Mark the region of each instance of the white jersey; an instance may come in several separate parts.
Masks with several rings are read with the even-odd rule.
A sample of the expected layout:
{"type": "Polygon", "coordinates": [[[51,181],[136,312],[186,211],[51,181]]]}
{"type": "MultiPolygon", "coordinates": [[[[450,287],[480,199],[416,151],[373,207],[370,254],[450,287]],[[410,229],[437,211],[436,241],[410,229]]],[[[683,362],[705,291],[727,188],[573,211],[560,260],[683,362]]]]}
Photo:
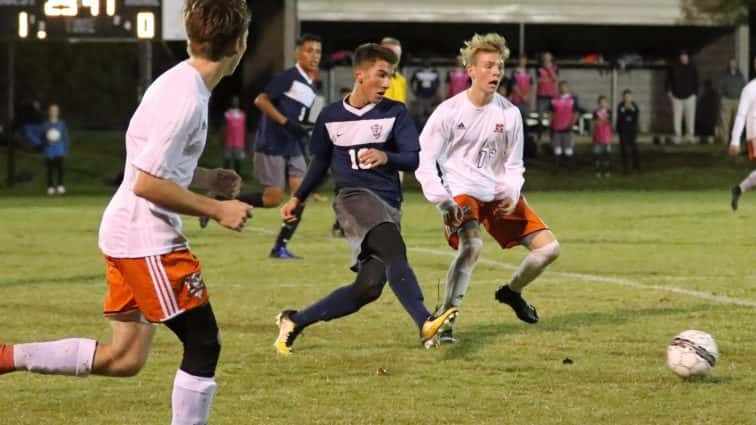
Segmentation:
{"type": "Polygon", "coordinates": [[[731,145],[739,146],[741,137],[744,127],[746,127],[746,138],[749,140],[756,138],[756,79],[748,83],[741,92],[737,114],[733,126],[731,136],[731,145]]]}
{"type": "Polygon", "coordinates": [[[437,205],[463,193],[484,202],[509,198],[517,202],[524,180],[522,121],[520,111],[501,95],[495,93],[491,102],[483,107],[476,107],[468,98],[466,90],[442,102],[431,115],[420,136],[420,162],[416,174],[426,198],[437,205]]]}
{"type": "Polygon", "coordinates": [[[105,210],[99,230],[99,246],[104,254],[116,258],[135,258],[158,255],[188,248],[188,243],[182,232],[182,224],[179,215],[134,194],[133,188],[138,170],[160,178],[170,180],[184,187],[188,187],[192,180],[200,156],[204,149],[207,134],[209,90],[197,70],[185,61],[175,66],[163,74],[149,87],[131,120],[126,135],[126,159],[123,182],[105,210]]]}

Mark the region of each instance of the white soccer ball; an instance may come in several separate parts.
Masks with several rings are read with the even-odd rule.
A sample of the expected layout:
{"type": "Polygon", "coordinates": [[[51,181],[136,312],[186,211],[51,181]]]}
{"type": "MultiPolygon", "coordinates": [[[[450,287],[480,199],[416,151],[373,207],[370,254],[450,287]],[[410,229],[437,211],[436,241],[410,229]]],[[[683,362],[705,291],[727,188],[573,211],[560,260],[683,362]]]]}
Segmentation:
{"type": "Polygon", "coordinates": [[[676,336],[669,345],[667,351],[667,364],[669,368],[679,376],[684,378],[693,377],[701,377],[707,375],[713,368],[718,360],[719,356],[718,348],[713,336],[703,331],[695,330],[686,330],[676,336]]]}
{"type": "Polygon", "coordinates": [[[58,129],[54,128],[51,128],[47,130],[46,134],[46,138],[50,144],[53,144],[58,143],[61,137],[61,133],[58,129]]]}

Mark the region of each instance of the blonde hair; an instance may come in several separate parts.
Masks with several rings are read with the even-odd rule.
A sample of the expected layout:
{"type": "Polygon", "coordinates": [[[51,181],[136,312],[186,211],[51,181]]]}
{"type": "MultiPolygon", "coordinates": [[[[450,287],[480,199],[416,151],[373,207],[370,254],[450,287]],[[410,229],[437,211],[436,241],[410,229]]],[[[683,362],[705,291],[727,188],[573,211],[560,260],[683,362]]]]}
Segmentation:
{"type": "Polygon", "coordinates": [[[464,43],[464,47],[460,49],[460,57],[463,65],[465,66],[472,65],[476,55],[480,52],[491,52],[498,53],[502,56],[502,60],[506,60],[509,58],[510,52],[506,45],[506,39],[502,36],[496,33],[490,33],[482,35],[476,33],[472,38],[464,43]]]}

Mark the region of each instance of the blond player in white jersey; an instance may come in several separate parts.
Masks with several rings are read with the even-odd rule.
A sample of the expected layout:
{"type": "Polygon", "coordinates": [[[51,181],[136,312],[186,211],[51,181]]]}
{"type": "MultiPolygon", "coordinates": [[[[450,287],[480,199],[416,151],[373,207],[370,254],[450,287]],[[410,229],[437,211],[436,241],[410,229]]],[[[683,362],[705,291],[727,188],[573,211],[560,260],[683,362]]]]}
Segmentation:
{"type": "MultiPolygon", "coordinates": [[[[123,182],[105,211],[100,227],[99,244],[106,260],[108,288],[103,312],[110,319],[112,334],[109,342],[78,338],[28,344],[0,345],[0,374],[20,370],[46,374],[85,376],[91,374],[123,378],[137,374],[146,362],[157,323],[163,323],[175,333],[183,345],[183,360],[174,378],[172,398],[172,425],[206,425],[216,386],[214,375],[220,349],[218,330],[197,259],[191,253],[181,230],[180,214],[212,217],[228,229],[241,230],[249,216],[249,205],[238,201],[219,201],[189,192],[188,185],[210,190],[232,197],[238,194],[240,179],[233,171],[198,169],[197,163],[206,143],[208,103],[212,88],[224,77],[233,73],[245,51],[250,15],[244,0],[188,0],[185,5],[185,20],[190,58],[165,72],[149,87],[131,120],[126,135],[126,161],[123,182]]],[[[135,422],[124,416],[124,422],[135,422]]]]}
{"type": "MultiPolygon", "coordinates": [[[[741,149],[741,138],[744,126],[746,130],[746,140],[748,152],[748,156],[750,160],[756,160],[756,80],[752,80],[744,88],[741,93],[738,109],[731,135],[731,140],[729,150],[730,155],[735,156],[740,155],[741,149]]],[[[742,193],[750,190],[756,187],[756,170],[749,174],[742,182],[731,189],[731,207],[734,211],[738,209],[739,199],[742,193]]]]}
{"type": "MultiPolygon", "coordinates": [[[[559,256],[559,243],[543,222],[530,208],[520,192],[524,181],[522,120],[518,109],[496,92],[503,74],[503,64],[508,55],[504,38],[497,34],[476,35],[460,51],[472,83],[469,89],[445,101],[433,112],[420,137],[420,164],[416,174],[426,198],[442,211],[449,244],[459,252],[451,265],[448,273],[444,308],[460,307],[468,287],[471,275],[482,249],[481,223],[503,249],[523,244],[530,252],[506,285],[500,287],[495,294],[496,299],[511,306],[518,318],[528,323],[538,322],[537,310],[522,299],[521,290],[559,256]]],[[[450,326],[439,335],[442,343],[456,343],[450,326]]]]}

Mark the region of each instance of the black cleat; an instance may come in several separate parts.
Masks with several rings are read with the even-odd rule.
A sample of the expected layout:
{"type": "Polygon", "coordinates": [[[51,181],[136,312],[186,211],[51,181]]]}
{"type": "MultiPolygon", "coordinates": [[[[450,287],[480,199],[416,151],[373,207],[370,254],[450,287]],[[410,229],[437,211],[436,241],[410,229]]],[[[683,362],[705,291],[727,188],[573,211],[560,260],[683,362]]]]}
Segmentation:
{"type": "Polygon", "coordinates": [[[459,341],[458,340],[457,338],[453,336],[451,327],[449,328],[440,332],[439,337],[439,343],[442,344],[455,344],[459,341]]]}
{"type": "Polygon", "coordinates": [[[734,186],[731,191],[732,196],[731,201],[731,207],[734,212],[738,209],[738,205],[739,199],[742,194],[742,189],[738,186],[734,186]]]}
{"type": "Polygon", "coordinates": [[[508,285],[506,285],[499,288],[495,293],[495,297],[499,302],[507,304],[512,308],[519,319],[527,323],[533,324],[538,322],[539,318],[535,307],[527,303],[520,294],[510,289],[508,285]]]}
{"type": "Polygon", "coordinates": [[[206,228],[209,222],[209,217],[201,216],[203,217],[199,217],[199,224],[202,229],[206,228]]]}

